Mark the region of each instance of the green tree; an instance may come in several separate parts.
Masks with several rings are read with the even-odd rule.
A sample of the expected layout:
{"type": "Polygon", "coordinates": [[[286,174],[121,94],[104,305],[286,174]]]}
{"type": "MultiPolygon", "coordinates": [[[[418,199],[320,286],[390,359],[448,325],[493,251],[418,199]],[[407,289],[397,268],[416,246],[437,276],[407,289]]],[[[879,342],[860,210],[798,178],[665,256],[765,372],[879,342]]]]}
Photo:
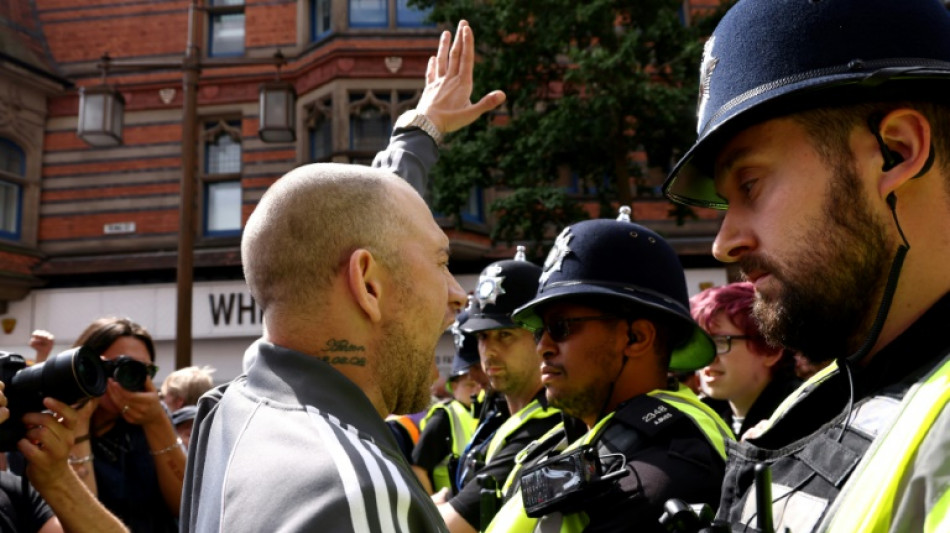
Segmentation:
{"type": "Polygon", "coordinates": [[[475,95],[501,87],[509,96],[504,111],[454,134],[433,174],[432,205],[437,212],[459,215],[473,187],[497,187],[503,194],[488,208],[499,218],[491,237],[497,241],[524,240],[532,244],[535,256],[550,232],[587,216],[576,196],[577,191],[596,198],[602,216],[615,216],[615,204],[630,204],[635,193],[628,184],[647,166],[668,167],[678,149],[688,146],[695,138],[695,106],[703,38],[712,28],[710,20],[683,24],[683,0],[414,0],[414,5],[433,8],[432,19],[453,28],[462,17],[469,21],[475,33],[479,62],[475,69],[475,95]],[[578,184],[575,191],[567,191],[558,181],[566,173],[578,184]],[[635,154],[646,154],[646,164],[634,160],[635,154]]]}

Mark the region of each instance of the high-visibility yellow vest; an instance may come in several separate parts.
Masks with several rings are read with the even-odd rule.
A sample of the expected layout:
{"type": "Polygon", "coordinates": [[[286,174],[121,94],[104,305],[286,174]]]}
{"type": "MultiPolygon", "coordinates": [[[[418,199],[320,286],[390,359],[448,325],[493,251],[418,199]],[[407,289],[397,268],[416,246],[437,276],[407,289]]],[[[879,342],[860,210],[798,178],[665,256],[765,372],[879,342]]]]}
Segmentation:
{"type": "Polygon", "coordinates": [[[543,406],[536,398],[524,407],[509,417],[494,433],[488,446],[484,460],[484,464],[490,464],[495,455],[499,450],[503,449],[509,437],[530,420],[541,419],[560,415],[560,410],[543,406]]]}
{"type": "MultiPolygon", "coordinates": [[[[581,532],[589,523],[589,517],[583,512],[566,514],[554,513],[537,518],[528,517],[525,510],[520,487],[497,513],[494,519],[485,530],[486,533],[501,533],[505,532],[526,533],[570,533],[581,532]]],[[[699,428],[722,458],[726,459],[726,440],[732,439],[732,432],[716,413],[697,399],[694,393],[681,384],[677,391],[655,390],[647,393],[686,414],[699,428]]],[[[566,453],[594,442],[603,432],[616,412],[612,412],[601,420],[583,436],[566,447],[562,453],[566,453]]],[[[518,464],[506,482],[506,487],[510,487],[514,480],[513,476],[519,475],[523,464],[518,464]]],[[[539,441],[552,436],[551,431],[539,441]]]]}
{"type": "MultiPolygon", "coordinates": [[[[819,531],[865,533],[891,531],[894,507],[899,501],[899,491],[903,489],[904,474],[914,461],[920,446],[937,417],[947,406],[950,399],[950,356],[928,377],[912,386],[904,396],[892,425],[877,437],[861,460],[819,528],[819,531]]],[[[924,519],[924,533],[950,533],[950,487],[944,485],[942,494],[936,496],[924,519]]]]}
{"type": "Polygon", "coordinates": [[[451,474],[448,470],[448,464],[453,457],[458,458],[470,440],[474,431],[477,421],[466,406],[457,400],[434,404],[420,423],[420,430],[424,430],[429,420],[436,412],[441,410],[445,412],[450,425],[451,439],[451,454],[447,456],[434,467],[432,474],[434,492],[446,487],[451,488],[451,474]]]}

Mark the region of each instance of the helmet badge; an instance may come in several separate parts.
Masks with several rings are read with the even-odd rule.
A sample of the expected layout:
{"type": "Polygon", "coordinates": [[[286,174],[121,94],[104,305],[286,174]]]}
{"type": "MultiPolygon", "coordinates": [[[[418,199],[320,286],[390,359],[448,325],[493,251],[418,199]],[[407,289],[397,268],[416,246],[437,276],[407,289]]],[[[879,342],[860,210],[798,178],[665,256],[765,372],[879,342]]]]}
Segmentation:
{"type": "Polygon", "coordinates": [[[569,247],[569,243],[573,237],[570,227],[566,227],[557,238],[545,261],[543,271],[539,279],[539,283],[543,287],[552,273],[561,270],[563,261],[567,255],[572,251],[569,247]]]}
{"type": "Polygon", "coordinates": [[[715,40],[715,36],[711,36],[706,42],[704,46],[703,59],[700,72],[699,101],[697,112],[697,116],[701,119],[704,115],[706,105],[709,99],[711,78],[716,67],[719,61],[718,57],[713,56],[713,51],[715,40]]]}
{"type": "Polygon", "coordinates": [[[451,331],[453,338],[454,343],[457,350],[461,350],[463,348],[465,337],[464,339],[464,334],[460,328],[460,323],[456,320],[451,327],[451,331]]]}
{"type": "Polygon", "coordinates": [[[488,267],[481,277],[476,290],[476,297],[483,308],[488,304],[495,304],[498,297],[506,292],[502,286],[505,276],[499,276],[502,272],[502,267],[494,265],[488,267]]]}

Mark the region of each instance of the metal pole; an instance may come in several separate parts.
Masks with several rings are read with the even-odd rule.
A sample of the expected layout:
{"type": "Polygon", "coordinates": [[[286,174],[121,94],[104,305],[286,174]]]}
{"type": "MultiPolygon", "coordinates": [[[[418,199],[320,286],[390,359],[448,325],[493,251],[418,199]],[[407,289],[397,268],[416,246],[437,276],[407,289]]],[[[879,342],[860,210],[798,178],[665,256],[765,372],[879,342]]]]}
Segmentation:
{"type": "Polygon", "coordinates": [[[177,274],[176,358],[175,363],[177,369],[192,365],[192,300],[194,254],[196,178],[198,140],[197,135],[197,94],[200,71],[200,60],[196,44],[200,39],[199,6],[200,0],[192,0],[189,11],[189,31],[186,53],[183,63],[183,95],[182,146],[182,169],[177,274]]]}

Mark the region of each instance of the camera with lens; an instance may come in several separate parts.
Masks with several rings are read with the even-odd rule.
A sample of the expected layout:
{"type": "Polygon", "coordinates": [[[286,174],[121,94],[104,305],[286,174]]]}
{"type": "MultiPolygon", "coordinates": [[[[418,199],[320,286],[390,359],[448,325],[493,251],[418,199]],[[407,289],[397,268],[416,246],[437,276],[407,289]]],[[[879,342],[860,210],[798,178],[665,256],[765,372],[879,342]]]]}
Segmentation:
{"type": "Polygon", "coordinates": [[[134,392],[141,392],[145,390],[145,384],[148,377],[154,377],[158,367],[152,364],[146,364],[125,355],[123,355],[111,360],[107,360],[103,361],[107,377],[111,377],[117,381],[124,389],[134,392]]]}
{"type": "Polygon", "coordinates": [[[0,352],[0,379],[5,385],[3,391],[11,417],[0,425],[0,451],[14,451],[17,442],[25,436],[26,428],[21,419],[25,413],[44,411],[43,398],[51,397],[71,406],[85,398],[102,396],[106,389],[106,370],[98,353],[84,347],[77,347],[51,357],[47,361],[29,366],[20,354],[0,352]]]}

